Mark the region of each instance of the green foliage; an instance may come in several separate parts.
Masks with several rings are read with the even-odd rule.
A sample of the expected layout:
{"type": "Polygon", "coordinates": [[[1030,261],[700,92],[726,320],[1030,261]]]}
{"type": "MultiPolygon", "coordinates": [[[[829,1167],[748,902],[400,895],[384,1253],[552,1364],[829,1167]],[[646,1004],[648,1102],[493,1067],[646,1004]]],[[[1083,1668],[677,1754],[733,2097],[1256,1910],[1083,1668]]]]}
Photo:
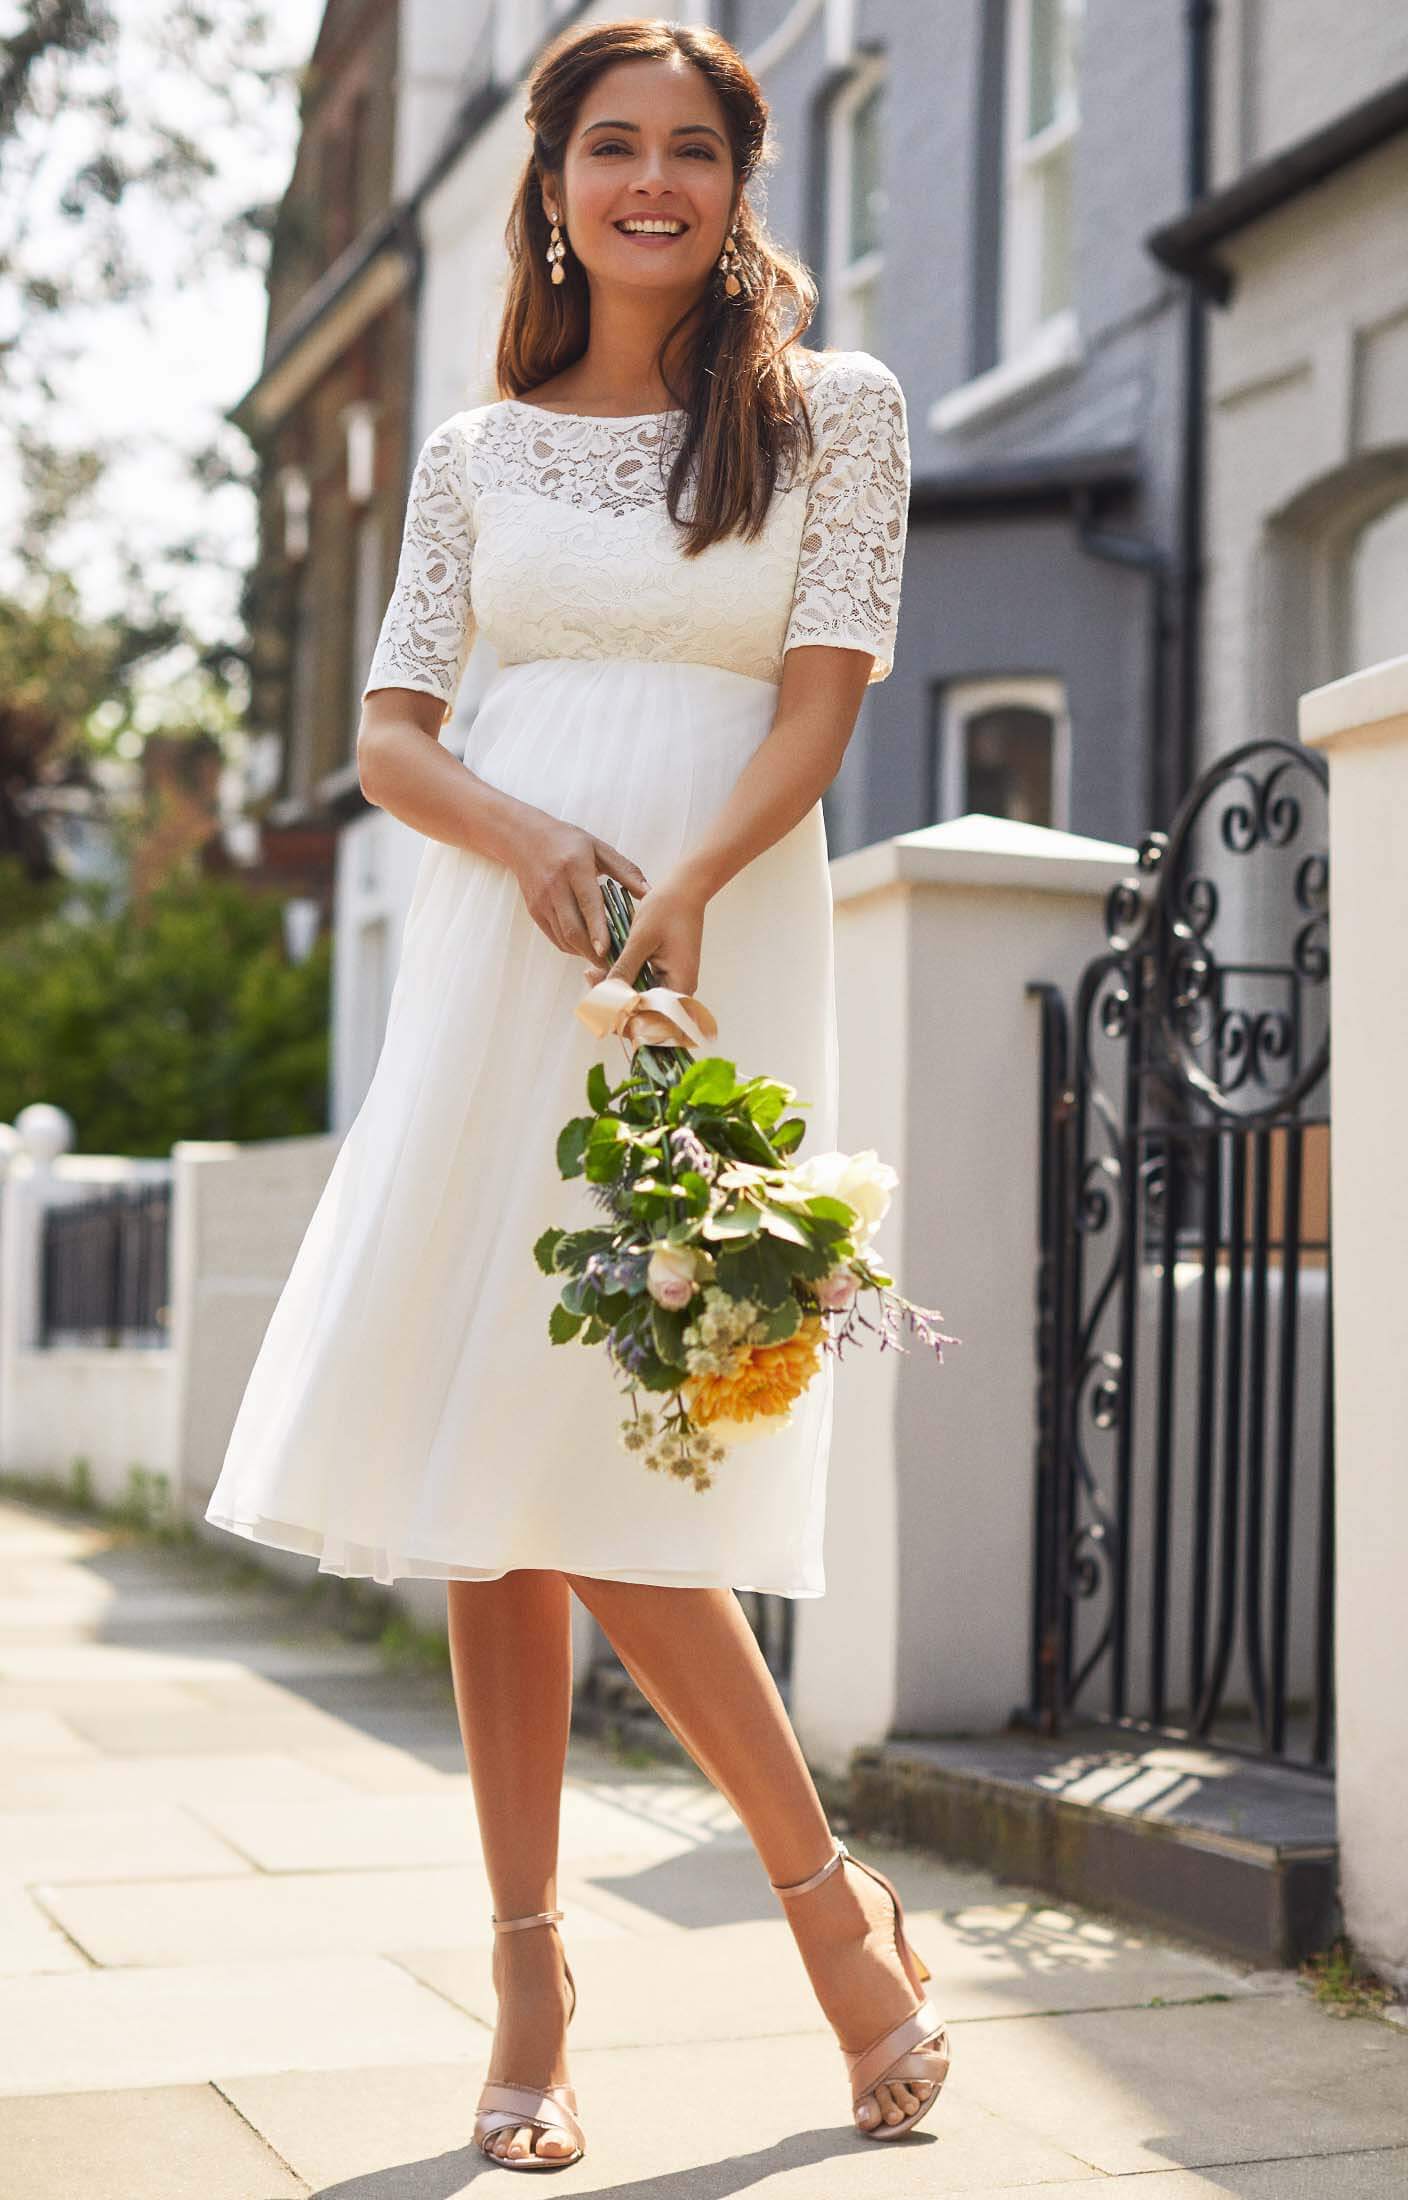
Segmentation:
{"type": "Polygon", "coordinates": [[[155,887],[138,907],[94,886],[70,890],[71,914],[51,914],[8,933],[0,966],[0,1119],[12,1119],[31,1100],[56,1102],[74,1118],[77,1151],[163,1156],[176,1138],[251,1140],[305,1134],[326,1128],[330,942],[325,936],[301,965],[285,956],[280,903],[272,896],[252,896],[235,880],[178,875],[155,887]]]}

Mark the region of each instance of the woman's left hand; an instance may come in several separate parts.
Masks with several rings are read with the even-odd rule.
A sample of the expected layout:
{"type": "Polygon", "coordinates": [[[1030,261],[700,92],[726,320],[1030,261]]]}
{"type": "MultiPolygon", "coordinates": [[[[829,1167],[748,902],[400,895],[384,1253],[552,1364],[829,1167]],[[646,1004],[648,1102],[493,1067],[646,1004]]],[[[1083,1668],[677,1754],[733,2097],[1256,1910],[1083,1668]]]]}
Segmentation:
{"type": "Polygon", "coordinates": [[[594,984],[607,975],[634,984],[644,962],[651,962],[655,982],[686,995],[693,995],[698,984],[706,898],[680,881],[665,881],[636,903],[630,932],[618,957],[609,966],[585,965],[588,980],[594,984]]]}

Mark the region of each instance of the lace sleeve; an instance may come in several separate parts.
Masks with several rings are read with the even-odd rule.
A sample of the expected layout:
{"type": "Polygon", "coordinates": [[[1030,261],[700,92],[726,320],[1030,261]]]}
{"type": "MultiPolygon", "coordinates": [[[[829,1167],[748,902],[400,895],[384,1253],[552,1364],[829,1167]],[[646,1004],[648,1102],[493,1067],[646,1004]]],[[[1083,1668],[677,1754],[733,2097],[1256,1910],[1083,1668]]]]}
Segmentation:
{"type": "Polygon", "coordinates": [[[396,578],[373,653],[363,696],[378,687],[396,686],[431,692],[452,707],[476,631],[470,596],[473,532],[464,437],[452,422],[433,430],[422,446],[412,478],[396,578]]]}
{"type": "Polygon", "coordinates": [[[841,355],[818,375],[809,400],[815,439],[793,603],[782,652],[798,644],[824,644],[870,651],[874,658],[867,684],[883,679],[892,668],[907,527],[910,464],[905,401],[898,379],[869,353],[853,351],[841,355]]]}

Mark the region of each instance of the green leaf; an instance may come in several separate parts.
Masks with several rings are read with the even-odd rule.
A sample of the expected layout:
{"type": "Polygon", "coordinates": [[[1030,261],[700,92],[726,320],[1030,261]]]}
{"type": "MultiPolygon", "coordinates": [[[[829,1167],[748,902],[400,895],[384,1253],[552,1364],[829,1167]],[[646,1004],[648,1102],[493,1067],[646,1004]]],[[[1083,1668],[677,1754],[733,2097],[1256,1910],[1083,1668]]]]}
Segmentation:
{"type": "Polygon", "coordinates": [[[736,1065],[725,1058],[709,1056],[694,1061],[674,1086],[670,1096],[668,1114],[671,1123],[677,1123],[685,1107],[719,1107],[729,1104],[739,1092],[736,1065]]]}
{"type": "Polygon", "coordinates": [[[533,1253],[538,1266],[545,1273],[550,1274],[554,1272],[553,1250],[566,1234],[561,1228],[550,1228],[542,1233],[533,1245],[533,1253]]]}
{"type": "Polygon", "coordinates": [[[556,1147],[556,1156],[559,1173],[566,1179],[582,1175],[586,1142],[595,1120],[589,1116],[570,1119],[559,1134],[556,1147]]]}
{"type": "Polygon", "coordinates": [[[801,1248],[788,1253],[772,1238],[761,1234],[753,1243],[722,1252],[717,1257],[717,1281],[732,1297],[750,1297],[765,1307],[776,1306],[792,1293],[792,1278],[804,1256],[801,1248]]]}
{"type": "Polygon", "coordinates": [[[611,1227],[600,1226],[581,1230],[560,1233],[554,1256],[553,1265],[556,1271],[563,1272],[580,1268],[592,1252],[608,1250],[614,1242],[615,1232],[611,1227]]]}
{"type": "Polygon", "coordinates": [[[797,1332],[801,1325],[802,1311],[795,1294],[789,1293],[788,1297],[769,1309],[763,1318],[764,1326],[763,1342],[769,1344],[779,1343],[797,1332]]]}
{"type": "Polygon", "coordinates": [[[804,1203],[807,1212],[839,1222],[849,1231],[857,1219],[856,1211],[847,1203],[831,1195],[818,1194],[808,1198],[804,1203]]]}
{"type": "Polygon", "coordinates": [[[571,1314],[584,1315],[597,1311],[598,1295],[594,1287],[579,1276],[574,1276],[563,1286],[560,1296],[561,1303],[571,1314]]]}
{"type": "Polygon", "coordinates": [[[581,1333],[581,1340],[584,1345],[592,1345],[601,1342],[610,1332],[610,1323],[593,1316],[587,1322],[581,1333]]]}
{"type": "Polygon", "coordinates": [[[709,1181],[698,1171],[691,1169],[684,1169],[678,1181],[689,1197],[689,1212],[694,1215],[703,1214],[708,1208],[710,1193],[709,1181]]]}
{"type": "Polygon", "coordinates": [[[598,1116],[610,1105],[611,1089],[603,1064],[594,1062],[589,1069],[586,1082],[587,1103],[598,1116]]]}
{"type": "Polygon", "coordinates": [[[811,1247],[812,1239],[793,1216],[784,1208],[769,1200],[765,1205],[762,1226],[769,1234],[786,1242],[804,1247],[811,1247]]]}
{"type": "Polygon", "coordinates": [[[621,1176],[627,1164],[631,1148],[627,1135],[619,1124],[614,1124],[617,1136],[611,1137],[588,1136],[584,1158],[584,1173],[589,1182],[612,1182],[621,1176]]]}
{"type": "Polygon", "coordinates": [[[784,1105],[796,1098],[796,1089],[790,1085],[776,1079],[760,1076],[752,1079],[741,1088],[740,1100],[759,1127],[766,1131],[776,1122],[784,1105]]]}
{"type": "Polygon", "coordinates": [[[762,1224],[761,1208],[749,1201],[741,1201],[731,1206],[717,1210],[704,1226],[704,1236],[710,1240],[734,1241],[755,1238],[762,1224]]]}
{"type": "Polygon", "coordinates": [[[656,1353],[661,1360],[680,1370],[685,1367],[684,1331],[689,1318],[688,1309],[667,1309],[652,1301],[652,1328],[656,1353]]]}
{"type": "Polygon", "coordinates": [[[770,1135],[772,1145],[776,1153],[781,1156],[791,1153],[800,1143],[807,1127],[804,1118],[796,1115],[786,1118],[771,1130],[770,1135]]]}
{"type": "Polygon", "coordinates": [[[574,1313],[560,1303],[553,1307],[549,1316],[549,1335],[553,1344],[563,1344],[570,1341],[577,1333],[585,1317],[580,1313],[574,1313]]]}
{"type": "Polygon", "coordinates": [[[779,1157],[769,1139],[750,1121],[746,1118],[730,1118],[720,1126],[723,1141],[736,1157],[763,1166],[775,1165],[779,1157]]]}
{"type": "Polygon", "coordinates": [[[682,1372],[681,1367],[665,1364],[657,1356],[649,1355],[638,1368],[631,1369],[631,1380],[648,1391],[663,1392],[676,1390],[680,1384],[682,1372]]]}

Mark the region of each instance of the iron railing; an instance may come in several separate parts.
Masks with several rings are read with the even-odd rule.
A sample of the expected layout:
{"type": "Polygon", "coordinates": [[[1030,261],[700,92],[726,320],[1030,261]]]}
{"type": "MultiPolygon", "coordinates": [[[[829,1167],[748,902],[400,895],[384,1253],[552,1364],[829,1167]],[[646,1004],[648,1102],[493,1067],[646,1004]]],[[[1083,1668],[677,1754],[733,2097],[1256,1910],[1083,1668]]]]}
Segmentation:
{"type": "Polygon", "coordinates": [[[1077,1717],[1182,1736],[1327,1772],[1333,1738],[1333,1333],[1328,1163],[1328,878],[1324,760],[1292,743],[1258,741],[1225,756],[1190,792],[1168,834],[1152,834],[1139,850],[1139,875],[1116,886],[1107,903],[1108,948],[1083,973],[1070,1012],[1058,988],[1036,985],[1043,1021],[1035,1560],[1028,1718],[1052,1734],[1077,1717]]]}
{"type": "Polygon", "coordinates": [[[169,1180],[109,1191],[45,1209],[42,1221],[39,1343],[43,1346],[90,1343],[112,1346],[165,1346],[169,1341],[169,1251],[171,1192],[169,1180]]]}

